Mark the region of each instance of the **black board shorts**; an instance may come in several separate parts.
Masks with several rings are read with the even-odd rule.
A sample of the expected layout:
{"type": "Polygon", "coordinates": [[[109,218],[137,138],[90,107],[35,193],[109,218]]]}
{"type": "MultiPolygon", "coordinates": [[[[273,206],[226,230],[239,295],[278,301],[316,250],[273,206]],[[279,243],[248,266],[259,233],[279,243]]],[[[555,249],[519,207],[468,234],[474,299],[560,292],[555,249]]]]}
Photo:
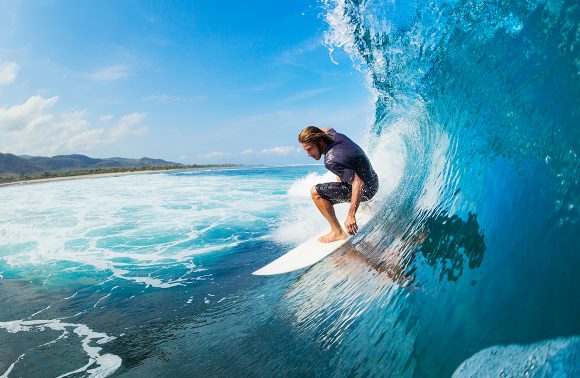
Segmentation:
{"type": "MultiPolygon", "coordinates": [[[[332,182],[317,184],[315,187],[317,192],[320,197],[329,201],[333,205],[340,203],[349,202],[351,201],[352,193],[352,186],[342,181],[332,182]]],[[[378,190],[378,182],[377,184],[369,187],[363,186],[362,195],[361,201],[363,202],[372,199],[378,190]]]]}

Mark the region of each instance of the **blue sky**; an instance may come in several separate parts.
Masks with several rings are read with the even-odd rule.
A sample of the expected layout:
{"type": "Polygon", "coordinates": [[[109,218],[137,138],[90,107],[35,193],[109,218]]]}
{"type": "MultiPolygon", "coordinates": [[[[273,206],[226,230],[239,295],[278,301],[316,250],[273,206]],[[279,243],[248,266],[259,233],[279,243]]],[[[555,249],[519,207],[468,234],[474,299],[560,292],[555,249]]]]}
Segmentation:
{"type": "Polygon", "coordinates": [[[111,1],[22,1],[0,0],[0,108],[0,152],[48,156],[70,153],[80,153],[96,157],[118,156],[136,158],[146,156],[187,163],[298,164],[314,162],[300,151],[295,137],[303,127],[312,124],[322,127],[334,127],[363,144],[371,119],[370,97],[362,73],[354,69],[349,57],[337,50],[333,55],[338,64],[333,63],[322,41],[327,27],[321,2],[314,1],[111,1]]]}

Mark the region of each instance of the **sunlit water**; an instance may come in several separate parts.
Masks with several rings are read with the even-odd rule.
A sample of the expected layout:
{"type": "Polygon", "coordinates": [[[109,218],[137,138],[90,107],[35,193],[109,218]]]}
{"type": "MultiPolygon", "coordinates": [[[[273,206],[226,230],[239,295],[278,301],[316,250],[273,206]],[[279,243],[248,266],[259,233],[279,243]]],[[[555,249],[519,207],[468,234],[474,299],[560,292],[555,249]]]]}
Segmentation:
{"type": "MultiPolygon", "coordinates": [[[[251,272],[299,242],[320,231],[323,225],[308,197],[308,186],[324,177],[320,166],[280,168],[249,168],[190,171],[75,180],[16,186],[2,188],[3,207],[0,213],[0,295],[3,305],[0,311],[0,335],[3,347],[0,353],[0,370],[12,376],[46,374],[55,376],[77,370],[85,374],[105,375],[116,370],[128,370],[155,355],[156,345],[167,341],[165,332],[203,322],[210,329],[215,322],[221,330],[230,316],[236,322],[244,307],[262,303],[268,291],[256,290],[264,282],[250,276],[251,272]],[[301,225],[291,225],[300,218],[301,225]]],[[[236,332],[231,329],[212,342],[233,337],[236,332]]],[[[198,339],[199,348],[206,342],[198,339]]]]}

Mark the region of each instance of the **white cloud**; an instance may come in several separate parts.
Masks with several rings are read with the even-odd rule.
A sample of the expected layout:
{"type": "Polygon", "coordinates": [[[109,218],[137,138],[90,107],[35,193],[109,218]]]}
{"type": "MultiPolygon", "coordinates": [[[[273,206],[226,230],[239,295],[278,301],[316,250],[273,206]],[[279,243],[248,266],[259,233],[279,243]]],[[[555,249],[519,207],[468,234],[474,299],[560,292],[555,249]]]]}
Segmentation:
{"type": "Polygon", "coordinates": [[[228,154],[223,152],[217,151],[213,151],[215,152],[210,152],[200,156],[200,157],[204,159],[208,159],[219,158],[228,156],[228,154]]]}
{"type": "Polygon", "coordinates": [[[299,153],[300,151],[301,150],[297,147],[285,146],[278,146],[270,148],[266,149],[263,149],[260,153],[264,154],[275,155],[289,155],[293,153],[299,153]]]}
{"type": "Polygon", "coordinates": [[[136,113],[129,114],[124,116],[119,120],[117,124],[111,131],[111,136],[114,140],[118,140],[126,137],[133,136],[142,136],[146,134],[149,129],[145,126],[141,126],[142,122],[145,118],[146,114],[144,113],[136,113]]]}
{"type": "Polygon", "coordinates": [[[321,43],[319,38],[313,38],[306,40],[302,41],[300,44],[281,53],[277,59],[278,62],[282,64],[292,65],[296,66],[303,67],[304,56],[311,52],[323,47],[322,43],[321,43]]]}
{"type": "Polygon", "coordinates": [[[244,155],[256,155],[260,154],[265,155],[289,155],[295,153],[299,153],[301,148],[289,146],[277,146],[275,147],[268,148],[258,151],[251,149],[246,149],[239,154],[244,155]]]}
{"type": "Polygon", "coordinates": [[[131,74],[131,66],[124,64],[118,64],[105,67],[101,68],[87,75],[88,78],[95,81],[113,81],[121,79],[126,77],[131,74]]]}
{"type": "Polygon", "coordinates": [[[103,122],[105,123],[110,122],[113,118],[113,116],[109,114],[110,115],[103,115],[99,117],[99,122],[103,122]]]}
{"type": "MultiPolygon", "coordinates": [[[[124,116],[112,127],[91,127],[91,123],[86,118],[86,111],[82,110],[74,112],[58,113],[53,110],[59,99],[57,96],[46,98],[39,96],[32,96],[23,103],[7,108],[0,108],[0,151],[18,154],[27,154],[50,155],[72,152],[77,153],[85,153],[99,146],[110,144],[128,137],[140,136],[147,132],[147,128],[141,125],[145,115],[141,113],[135,113],[124,116]]],[[[106,117],[103,121],[107,121],[113,118],[106,117]]]]}
{"type": "Polygon", "coordinates": [[[58,100],[57,96],[46,99],[39,96],[32,96],[24,104],[16,105],[8,109],[0,108],[0,132],[11,132],[18,131],[22,127],[24,122],[28,128],[46,121],[53,115],[45,114],[45,110],[52,107],[58,100]]]}
{"type": "Polygon", "coordinates": [[[0,61],[0,85],[7,85],[11,83],[15,80],[18,73],[21,67],[16,63],[12,62],[0,61]]]}

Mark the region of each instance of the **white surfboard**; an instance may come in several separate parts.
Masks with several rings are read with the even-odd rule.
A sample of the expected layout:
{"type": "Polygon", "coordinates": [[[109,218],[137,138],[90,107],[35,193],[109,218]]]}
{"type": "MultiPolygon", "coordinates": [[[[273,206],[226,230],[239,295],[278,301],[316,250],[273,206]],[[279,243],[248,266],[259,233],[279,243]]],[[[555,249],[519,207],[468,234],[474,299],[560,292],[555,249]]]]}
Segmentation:
{"type": "MultiPolygon", "coordinates": [[[[320,236],[324,235],[324,233],[311,238],[262,268],[252,273],[254,275],[261,275],[261,276],[282,274],[309,267],[318,262],[335,251],[349,240],[351,236],[346,239],[328,243],[323,243],[318,240],[320,236]]],[[[370,220],[370,215],[357,217],[357,223],[360,229],[370,220]]]]}

